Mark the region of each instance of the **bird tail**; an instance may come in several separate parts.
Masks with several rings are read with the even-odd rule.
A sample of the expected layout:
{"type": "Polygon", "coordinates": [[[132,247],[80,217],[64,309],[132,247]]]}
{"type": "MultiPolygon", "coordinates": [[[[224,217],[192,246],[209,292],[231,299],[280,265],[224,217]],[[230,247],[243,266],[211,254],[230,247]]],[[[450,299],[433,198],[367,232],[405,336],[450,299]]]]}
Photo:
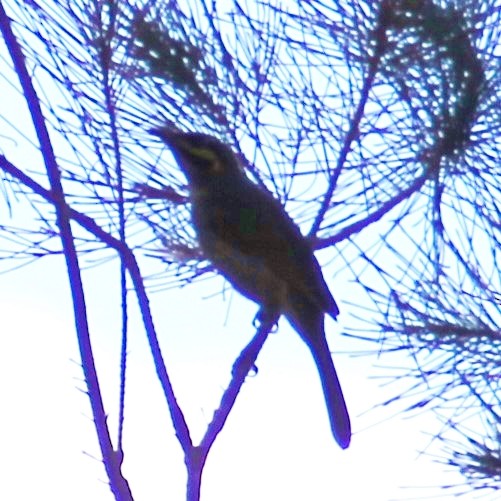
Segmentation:
{"type": "Polygon", "coordinates": [[[308,343],[309,347],[317,366],[322,386],[332,432],[335,439],[341,448],[345,449],[349,446],[351,438],[351,427],[349,415],[341,387],[328,345],[324,335],[308,343]]]}
{"type": "Polygon", "coordinates": [[[333,436],[342,449],[349,447],[351,437],[351,427],[349,415],[341,387],[325,335],[324,326],[324,313],[311,304],[301,304],[297,303],[294,308],[290,309],[286,315],[292,325],[297,331],[308,346],[315,361],[321,382],[333,436]]]}

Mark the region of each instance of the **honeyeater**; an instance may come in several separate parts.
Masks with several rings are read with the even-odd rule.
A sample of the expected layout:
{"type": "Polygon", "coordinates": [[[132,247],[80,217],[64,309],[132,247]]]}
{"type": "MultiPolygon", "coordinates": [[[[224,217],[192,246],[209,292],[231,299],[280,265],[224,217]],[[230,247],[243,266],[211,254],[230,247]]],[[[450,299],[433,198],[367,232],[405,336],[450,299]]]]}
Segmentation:
{"type": "Polygon", "coordinates": [[[259,304],[264,312],[284,315],[308,346],[316,363],[322,385],[333,435],[342,449],[349,446],[351,435],[350,420],[340,384],[331,356],[324,332],[324,313],[337,318],[339,309],[323,277],[320,266],[308,241],[277,199],[271,193],[248,178],[231,148],[213,136],[200,133],[186,133],[166,126],[152,129],[151,133],[161,138],[170,149],[175,159],[187,178],[189,185],[192,220],[203,253],[238,292],[259,304]]]}

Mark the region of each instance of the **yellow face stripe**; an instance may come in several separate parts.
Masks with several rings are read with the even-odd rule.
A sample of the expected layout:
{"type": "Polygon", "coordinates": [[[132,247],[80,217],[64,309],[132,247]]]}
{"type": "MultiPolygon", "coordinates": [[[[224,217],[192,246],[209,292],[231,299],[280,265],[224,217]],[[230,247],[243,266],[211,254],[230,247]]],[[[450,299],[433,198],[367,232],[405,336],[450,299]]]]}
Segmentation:
{"type": "Polygon", "coordinates": [[[201,148],[194,147],[190,146],[192,147],[187,148],[187,150],[190,154],[194,156],[211,162],[215,162],[219,160],[217,156],[215,154],[211,149],[205,148],[199,147],[201,148]]]}
{"type": "Polygon", "coordinates": [[[209,169],[215,174],[220,174],[224,172],[224,167],[221,162],[221,158],[211,148],[205,147],[195,147],[189,144],[183,143],[183,148],[186,154],[194,158],[198,158],[203,160],[207,162],[209,169]]]}

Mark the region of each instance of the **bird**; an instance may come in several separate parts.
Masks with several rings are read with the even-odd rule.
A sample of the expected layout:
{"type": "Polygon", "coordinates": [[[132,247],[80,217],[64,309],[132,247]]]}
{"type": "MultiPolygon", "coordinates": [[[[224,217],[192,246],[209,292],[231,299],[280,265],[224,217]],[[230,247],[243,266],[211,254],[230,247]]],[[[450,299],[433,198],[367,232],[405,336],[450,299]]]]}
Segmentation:
{"type": "Polygon", "coordinates": [[[333,437],[343,450],[349,446],[351,438],[350,417],[325,335],[324,318],[326,314],[336,319],[340,311],[326,283],[310,243],[279,201],[264,187],[255,183],[248,177],[231,147],[214,136],[198,132],[183,132],[168,124],[150,129],[151,134],[158,137],[170,150],[176,162],[187,178],[192,221],[202,252],[215,268],[239,293],[258,304],[267,315],[284,315],[309,348],[317,367],[324,395],[333,437]]]}

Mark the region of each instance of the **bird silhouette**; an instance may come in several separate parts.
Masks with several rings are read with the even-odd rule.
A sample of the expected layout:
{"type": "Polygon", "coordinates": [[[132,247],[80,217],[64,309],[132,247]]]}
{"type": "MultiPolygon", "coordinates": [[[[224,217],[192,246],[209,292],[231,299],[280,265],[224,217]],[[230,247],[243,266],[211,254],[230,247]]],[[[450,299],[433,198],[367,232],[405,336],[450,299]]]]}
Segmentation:
{"type": "Polygon", "coordinates": [[[168,126],[151,129],[152,133],[163,140],[186,175],[189,184],[192,220],[203,253],[239,293],[259,304],[267,315],[283,314],[308,346],[316,364],[321,382],[333,436],[342,448],[348,447],[351,439],[350,420],[340,383],[334,366],[324,330],[325,313],[336,319],[339,309],[325,281],[319,264],[308,241],[277,199],[267,190],[251,181],[246,175],[231,148],[216,138],[206,134],[181,132],[168,126]]]}

